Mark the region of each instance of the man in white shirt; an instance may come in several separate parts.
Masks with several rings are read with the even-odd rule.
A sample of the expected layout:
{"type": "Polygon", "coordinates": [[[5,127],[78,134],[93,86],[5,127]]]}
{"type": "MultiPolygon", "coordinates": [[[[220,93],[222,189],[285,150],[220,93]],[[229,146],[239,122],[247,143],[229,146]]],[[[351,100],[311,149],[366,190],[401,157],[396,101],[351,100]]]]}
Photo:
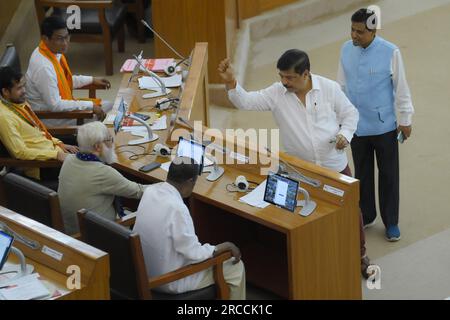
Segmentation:
{"type": "MultiPolygon", "coordinates": [[[[73,89],[81,88],[87,85],[93,84],[110,88],[110,82],[105,79],[88,76],[79,76],[73,75],[68,65],[65,55],[69,47],[70,37],[65,21],[61,18],[56,16],[51,16],[44,20],[41,27],[41,41],[38,47],[34,51],[30,59],[28,69],[26,75],[26,81],[27,99],[34,111],[43,111],[60,112],[80,110],[93,110],[99,120],[103,120],[106,113],[112,109],[113,103],[96,99],[90,99],[78,100],[73,97],[73,89]]],[[[43,120],[46,125],[53,127],[75,125],[75,120],[55,119],[50,120],[43,120]]]]}
{"type": "MultiPolygon", "coordinates": [[[[349,176],[352,175],[344,149],[348,146],[352,139],[358,123],[358,112],[346,96],[337,82],[328,79],[311,73],[309,56],[301,50],[291,49],[284,53],[278,61],[277,66],[281,80],[268,88],[255,92],[247,92],[237,83],[230,62],[226,59],[220,63],[218,70],[226,85],[230,101],[239,109],[254,111],[271,111],[281,132],[281,138],[287,153],[313,163],[349,176]]],[[[370,263],[366,255],[365,240],[361,217],[360,226],[361,270],[363,277],[368,278],[367,269],[370,263]]]]}
{"type": "Polygon", "coordinates": [[[342,91],[338,83],[320,76],[311,73],[308,55],[302,51],[293,49],[284,53],[279,60],[277,66],[281,80],[268,88],[255,92],[247,92],[238,84],[228,59],[222,61],[219,67],[220,74],[226,84],[230,101],[239,109],[255,111],[271,111],[280,130],[282,142],[287,153],[305,160],[338,172],[344,172],[348,167],[347,155],[341,151],[349,145],[357,126],[358,120],[358,112],[342,91]]]}
{"type": "Polygon", "coordinates": [[[356,132],[351,144],[355,169],[355,175],[360,181],[360,205],[364,220],[365,228],[374,225],[377,214],[375,200],[374,159],[375,154],[379,173],[379,200],[380,214],[386,229],[385,237],[390,242],[400,240],[399,217],[399,154],[397,137],[402,141],[410,137],[412,129],[412,118],[414,110],[399,47],[376,35],[377,19],[375,12],[363,8],[354,13],[351,19],[352,23],[351,40],[347,41],[342,48],[338,76],[338,80],[347,96],[352,101],[359,112],[360,118],[356,132]]]}
{"type": "MultiPolygon", "coordinates": [[[[215,246],[208,244],[201,244],[196,235],[193,222],[190,213],[183,200],[191,196],[198,176],[199,164],[194,164],[192,159],[186,158],[176,158],[171,164],[166,182],[148,186],[143,196],[136,214],[136,219],[134,230],[140,235],[145,262],[148,274],[153,277],[173,271],[184,266],[201,262],[225,251],[231,251],[234,258],[224,262],[223,269],[224,277],[230,289],[230,300],[245,300],[245,272],[243,263],[240,259],[241,255],[239,250],[234,244],[227,242],[215,246]]],[[[212,268],[160,287],[156,290],[168,293],[182,293],[207,287],[214,283],[212,268]]]]}

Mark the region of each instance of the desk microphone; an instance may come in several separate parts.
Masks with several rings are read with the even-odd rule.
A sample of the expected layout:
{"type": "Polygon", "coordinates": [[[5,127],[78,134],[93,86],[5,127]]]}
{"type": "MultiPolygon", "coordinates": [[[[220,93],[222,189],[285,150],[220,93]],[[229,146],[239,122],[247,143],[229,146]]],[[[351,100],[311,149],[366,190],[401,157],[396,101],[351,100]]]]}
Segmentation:
{"type": "Polygon", "coordinates": [[[160,35],[151,27],[150,26],[146,21],[142,19],[141,22],[146,28],[147,28],[154,34],[172,51],[181,59],[184,60],[181,62],[186,62],[187,58],[184,57],[176,50],[160,35]]]}
{"type": "Polygon", "coordinates": [[[165,157],[169,157],[171,155],[171,151],[170,148],[162,144],[157,144],[154,148],[154,150],[158,156],[165,157]]]}

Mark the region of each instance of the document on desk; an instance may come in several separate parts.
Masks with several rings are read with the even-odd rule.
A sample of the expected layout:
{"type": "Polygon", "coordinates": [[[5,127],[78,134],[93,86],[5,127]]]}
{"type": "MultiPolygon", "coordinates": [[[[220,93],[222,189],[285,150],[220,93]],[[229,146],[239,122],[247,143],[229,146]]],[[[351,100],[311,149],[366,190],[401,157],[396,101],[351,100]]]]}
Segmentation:
{"type": "Polygon", "coordinates": [[[155,131],[164,130],[168,129],[167,128],[167,117],[168,116],[164,115],[162,117],[157,120],[151,125],[151,129],[155,131]]]}
{"type": "MultiPolygon", "coordinates": [[[[134,135],[138,135],[147,134],[147,129],[145,126],[139,125],[135,125],[131,126],[126,126],[122,127],[123,132],[128,132],[134,135]]],[[[153,131],[167,130],[167,116],[165,115],[160,118],[154,121],[154,123],[150,126],[153,131]]]]}
{"type": "MultiPolygon", "coordinates": [[[[140,78],[139,79],[139,88],[143,90],[153,90],[157,89],[157,90],[161,89],[159,84],[154,78],[150,77],[142,77],[140,78]]],[[[181,86],[182,82],[182,75],[176,74],[176,75],[169,77],[160,77],[161,80],[167,88],[175,88],[181,86]]]]}
{"type": "Polygon", "coordinates": [[[0,300],[30,300],[37,299],[50,298],[51,296],[49,291],[39,279],[40,275],[37,273],[25,276],[16,280],[11,281],[2,287],[0,289],[0,300]]]}
{"type": "Polygon", "coordinates": [[[270,205],[271,204],[264,201],[264,197],[266,186],[267,180],[260,184],[260,185],[247,195],[240,198],[239,201],[247,204],[251,206],[263,209],[270,205]]]}

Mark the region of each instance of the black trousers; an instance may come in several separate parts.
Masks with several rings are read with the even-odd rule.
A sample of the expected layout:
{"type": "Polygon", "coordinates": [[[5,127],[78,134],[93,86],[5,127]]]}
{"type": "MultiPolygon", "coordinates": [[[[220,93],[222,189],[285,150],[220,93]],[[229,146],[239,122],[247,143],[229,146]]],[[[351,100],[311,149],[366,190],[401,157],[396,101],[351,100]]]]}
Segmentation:
{"type": "Polygon", "coordinates": [[[362,212],[364,225],[374,221],[377,215],[375,200],[374,155],[377,159],[379,183],[378,193],[381,218],[386,227],[398,224],[399,216],[399,152],[396,130],[385,134],[376,136],[359,137],[355,135],[351,143],[353,157],[355,168],[355,177],[360,180],[360,207],[362,212]]]}

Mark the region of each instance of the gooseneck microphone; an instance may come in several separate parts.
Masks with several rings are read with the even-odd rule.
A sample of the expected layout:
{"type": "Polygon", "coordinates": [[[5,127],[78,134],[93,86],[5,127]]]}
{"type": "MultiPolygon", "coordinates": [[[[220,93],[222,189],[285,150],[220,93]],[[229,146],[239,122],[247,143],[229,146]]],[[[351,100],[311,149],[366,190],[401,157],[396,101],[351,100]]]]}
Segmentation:
{"type": "Polygon", "coordinates": [[[146,21],[142,19],[141,21],[143,25],[147,28],[159,38],[164,44],[176,54],[179,58],[183,60],[182,62],[184,62],[188,59],[184,57],[176,50],[160,35],[151,27],[150,26],[146,21]]]}

